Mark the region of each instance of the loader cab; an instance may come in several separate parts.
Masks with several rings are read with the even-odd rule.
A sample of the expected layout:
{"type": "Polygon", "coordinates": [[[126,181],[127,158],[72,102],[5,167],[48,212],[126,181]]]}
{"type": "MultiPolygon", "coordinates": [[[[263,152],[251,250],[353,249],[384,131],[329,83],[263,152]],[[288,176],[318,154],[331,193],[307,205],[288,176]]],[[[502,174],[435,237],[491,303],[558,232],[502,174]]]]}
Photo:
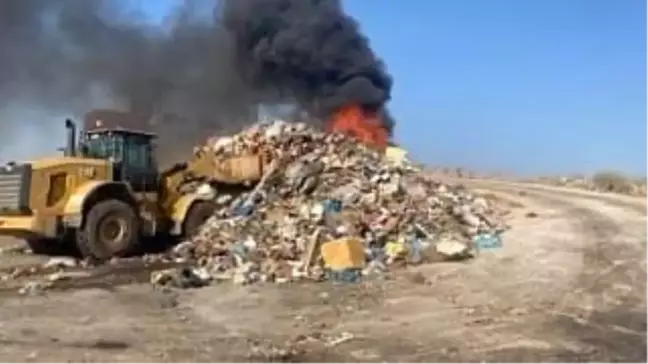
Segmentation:
{"type": "Polygon", "coordinates": [[[121,129],[93,129],[82,133],[81,150],[83,157],[110,160],[113,164],[113,175],[115,180],[129,183],[135,192],[153,192],[157,190],[158,168],[155,157],[155,148],[154,141],[156,136],[150,133],[121,129]]]}

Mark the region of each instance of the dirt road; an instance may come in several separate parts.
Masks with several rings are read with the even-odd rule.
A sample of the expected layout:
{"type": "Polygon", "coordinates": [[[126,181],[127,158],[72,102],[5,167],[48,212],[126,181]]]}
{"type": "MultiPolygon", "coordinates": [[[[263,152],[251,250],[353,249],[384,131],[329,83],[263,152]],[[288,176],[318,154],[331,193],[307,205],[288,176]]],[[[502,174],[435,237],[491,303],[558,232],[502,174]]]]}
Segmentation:
{"type": "MultiPolygon", "coordinates": [[[[99,277],[83,277],[37,296],[19,296],[15,290],[27,280],[38,279],[40,273],[3,282],[0,288],[0,360],[7,361],[243,361],[247,360],[308,361],[646,361],[646,224],[645,201],[574,193],[557,189],[483,182],[469,183],[523,206],[512,212],[511,229],[505,236],[503,249],[482,252],[477,259],[460,263],[440,263],[421,266],[396,273],[391,279],[346,285],[305,284],[241,287],[225,285],[173,293],[162,293],[139,281],[147,275],[125,268],[120,272],[96,270],[90,273],[99,277]],[[538,217],[527,217],[532,210],[538,217]]],[[[37,265],[47,258],[8,253],[0,255],[0,269],[6,272],[16,266],[37,265]]]]}

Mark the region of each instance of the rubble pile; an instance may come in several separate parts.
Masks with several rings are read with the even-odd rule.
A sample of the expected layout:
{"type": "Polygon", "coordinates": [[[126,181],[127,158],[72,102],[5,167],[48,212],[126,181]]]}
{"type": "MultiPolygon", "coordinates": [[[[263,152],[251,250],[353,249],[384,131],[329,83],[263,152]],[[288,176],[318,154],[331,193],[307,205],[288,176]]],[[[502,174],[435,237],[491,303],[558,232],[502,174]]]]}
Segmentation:
{"type": "Polygon", "coordinates": [[[496,241],[504,228],[494,209],[485,198],[473,196],[461,186],[449,186],[433,180],[406,161],[402,163],[391,162],[382,152],[367,147],[344,135],[318,132],[303,124],[278,121],[254,126],[234,136],[212,140],[202,149],[218,159],[250,153],[263,153],[271,163],[260,183],[251,191],[238,195],[217,194],[215,201],[219,207],[217,213],[206,222],[197,236],[177,246],[172,253],[174,259],[190,263],[191,268],[156,273],[152,278],[154,283],[184,286],[195,286],[228,279],[243,285],[256,282],[285,282],[299,279],[356,281],[363,276],[387,271],[393,265],[418,263],[432,259],[460,259],[474,256],[477,238],[496,241]]]}

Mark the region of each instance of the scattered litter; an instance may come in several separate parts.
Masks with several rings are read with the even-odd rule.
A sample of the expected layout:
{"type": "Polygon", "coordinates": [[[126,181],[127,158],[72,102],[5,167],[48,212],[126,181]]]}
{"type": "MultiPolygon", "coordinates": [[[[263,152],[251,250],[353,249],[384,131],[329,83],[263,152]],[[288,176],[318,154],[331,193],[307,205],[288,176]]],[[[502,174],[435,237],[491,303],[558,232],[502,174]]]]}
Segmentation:
{"type": "Polygon", "coordinates": [[[326,345],[326,346],[331,347],[336,346],[341,344],[352,340],[355,339],[355,335],[352,334],[348,332],[344,332],[342,333],[336,337],[332,337],[327,340],[326,345]]]}
{"type": "Polygon", "coordinates": [[[50,282],[54,282],[66,280],[75,279],[86,278],[92,275],[92,273],[85,271],[57,271],[46,276],[46,280],[50,282]]]}
{"type": "Polygon", "coordinates": [[[77,266],[78,264],[77,260],[73,258],[65,257],[53,257],[47,262],[43,265],[43,268],[54,268],[58,269],[67,268],[72,268],[77,266]]]}
{"type": "Polygon", "coordinates": [[[0,248],[0,255],[8,254],[23,253],[29,251],[29,248],[21,244],[20,245],[16,245],[3,247],[0,248]]]}
{"type": "Polygon", "coordinates": [[[438,253],[444,258],[448,260],[455,260],[468,258],[470,255],[470,250],[468,244],[454,240],[445,240],[438,242],[435,246],[437,254],[438,253]]]}
{"type": "Polygon", "coordinates": [[[207,285],[211,280],[211,276],[202,269],[187,267],[183,267],[179,268],[172,268],[159,271],[153,272],[151,276],[151,283],[157,286],[179,288],[198,288],[207,285]]]}
{"type": "Polygon", "coordinates": [[[502,240],[500,235],[498,234],[483,233],[475,236],[473,240],[476,246],[480,249],[496,249],[502,247],[502,240]]]}
{"type": "Polygon", "coordinates": [[[43,294],[45,290],[51,287],[51,282],[28,281],[19,289],[18,293],[22,295],[27,295],[31,296],[43,294]]]}

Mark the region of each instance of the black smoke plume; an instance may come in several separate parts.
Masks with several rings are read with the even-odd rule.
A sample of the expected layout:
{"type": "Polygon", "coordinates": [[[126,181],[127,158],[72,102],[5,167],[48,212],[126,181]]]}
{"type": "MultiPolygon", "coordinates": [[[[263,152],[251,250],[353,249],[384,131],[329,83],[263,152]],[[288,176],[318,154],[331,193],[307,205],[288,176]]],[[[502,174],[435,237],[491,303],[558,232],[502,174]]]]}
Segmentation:
{"type": "Polygon", "coordinates": [[[371,49],[367,38],[361,34],[357,23],[345,13],[339,0],[225,0],[222,9],[223,26],[233,34],[236,50],[236,66],[250,86],[265,93],[277,93],[279,97],[293,98],[300,106],[317,115],[325,117],[347,104],[360,104],[367,108],[383,112],[386,125],[391,132],[393,124],[384,107],[391,95],[392,79],[387,73],[384,66],[371,49]]]}
{"type": "MultiPolygon", "coordinates": [[[[59,113],[72,113],[79,116],[88,111],[89,105],[121,108],[139,114],[144,121],[155,115],[176,115],[160,125],[158,132],[178,140],[188,140],[189,144],[220,130],[231,131],[255,120],[252,111],[257,104],[290,103],[313,116],[326,117],[337,108],[349,103],[360,103],[366,107],[383,111],[390,96],[391,80],[352,19],[344,13],[339,0],[210,0],[180,1],[162,26],[146,22],[142,14],[130,10],[137,1],[123,0],[0,0],[0,113],[18,103],[59,113]]],[[[0,136],[21,127],[21,121],[0,119],[0,136]]]]}

